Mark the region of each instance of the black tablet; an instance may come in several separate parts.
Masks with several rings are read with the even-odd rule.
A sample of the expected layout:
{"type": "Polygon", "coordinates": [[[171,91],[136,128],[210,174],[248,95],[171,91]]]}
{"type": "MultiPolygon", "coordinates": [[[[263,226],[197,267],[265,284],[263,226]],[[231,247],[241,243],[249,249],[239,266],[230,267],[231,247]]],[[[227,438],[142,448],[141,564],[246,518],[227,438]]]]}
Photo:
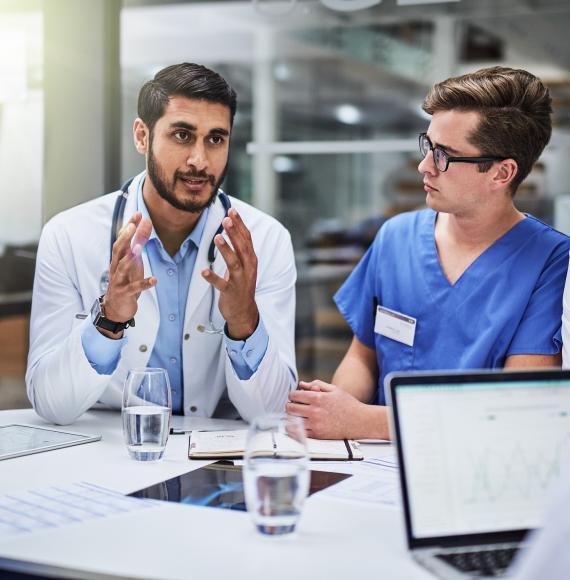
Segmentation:
{"type": "MultiPolygon", "coordinates": [[[[220,461],[201,468],[134,492],[129,495],[140,498],[147,498],[186,504],[206,506],[243,511],[246,510],[241,466],[235,466],[231,461],[220,461]]],[[[348,474],[311,470],[311,474],[309,495],[310,495],[352,476],[348,474]]]]}

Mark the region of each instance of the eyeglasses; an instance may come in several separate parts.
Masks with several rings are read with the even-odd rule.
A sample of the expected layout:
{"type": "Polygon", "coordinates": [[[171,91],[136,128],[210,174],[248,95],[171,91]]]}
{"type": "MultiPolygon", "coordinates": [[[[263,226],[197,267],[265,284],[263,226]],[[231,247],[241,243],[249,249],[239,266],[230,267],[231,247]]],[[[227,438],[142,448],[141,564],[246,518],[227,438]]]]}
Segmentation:
{"type": "Polygon", "coordinates": [[[503,160],[503,157],[488,156],[472,157],[454,157],[449,155],[445,150],[438,146],[434,147],[426,133],[421,133],[419,136],[419,150],[424,159],[431,150],[433,152],[434,162],[438,170],[442,172],[448,171],[449,163],[453,162],[474,163],[480,163],[503,160]]]}

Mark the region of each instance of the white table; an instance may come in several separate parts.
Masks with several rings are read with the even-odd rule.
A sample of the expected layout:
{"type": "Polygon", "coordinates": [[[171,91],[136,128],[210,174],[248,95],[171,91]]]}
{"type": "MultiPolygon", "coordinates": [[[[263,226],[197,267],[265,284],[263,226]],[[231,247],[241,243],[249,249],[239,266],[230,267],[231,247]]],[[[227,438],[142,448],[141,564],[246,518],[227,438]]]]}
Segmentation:
{"type": "MultiPolygon", "coordinates": [[[[374,504],[341,501],[321,497],[317,494],[307,500],[296,535],[284,537],[264,537],[256,532],[248,514],[227,510],[167,503],[156,508],[70,525],[49,531],[26,534],[0,542],[0,557],[36,563],[69,570],[69,578],[103,578],[112,575],[131,578],[176,579],[261,579],[276,580],[325,579],[425,580],[432,577],[409,558],[405,546],[402,515],[399,509],[374,504]]],[[[90,411],[68,429],[91,434],[103,434],[102,441],[0,462],[0,494],[56,484],[88,481],[126,494],[200,467],[210,462],[188,461],[187,456],[188,436],[170,436],[164,459],[156,463],[141,463],[128,459],[122,437],[120,413],[108,411],[90,411]]],[[[0,411],[0,423],[46,424],[31,410],[0,411]]],[[[367,445],[364,453],[377,456],[386,453],[386,447],[367,445]]]]}

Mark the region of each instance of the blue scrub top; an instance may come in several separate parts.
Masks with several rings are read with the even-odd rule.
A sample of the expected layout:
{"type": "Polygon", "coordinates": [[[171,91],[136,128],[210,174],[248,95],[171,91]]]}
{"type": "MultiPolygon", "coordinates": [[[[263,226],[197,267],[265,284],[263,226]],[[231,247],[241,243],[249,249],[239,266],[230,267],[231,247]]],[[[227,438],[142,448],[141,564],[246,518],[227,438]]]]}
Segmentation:
{"type": "Polygon", "coordinates": [[[562,297],[568,265],[570,238],[531,216],[519,222],[476,259],[452,286],[441,269],[435,243],[434,230],[437,213],[429,209],[399,215],[387,221],[378,233],[372,245],[333,299],[360,342],[376,351],[380,370],[377,403],[385,404],[383,385],[385,376],[391,371],[496,368],[504,367],[506,356],[520,354],[558,354],[561,349],[562,297]],[[414,344],[409,346],[374,332],[377,304],[417,319],[414,344]]]}

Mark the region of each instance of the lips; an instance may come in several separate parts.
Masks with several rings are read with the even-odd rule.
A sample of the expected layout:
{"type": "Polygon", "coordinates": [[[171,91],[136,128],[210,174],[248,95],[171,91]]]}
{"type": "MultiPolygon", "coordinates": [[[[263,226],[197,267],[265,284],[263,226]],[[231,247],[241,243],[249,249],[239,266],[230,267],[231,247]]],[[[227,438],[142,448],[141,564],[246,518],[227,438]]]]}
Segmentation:
{"type": "Polygon", "coordinates": [[[439,191],[435,188],[428,183],[424,181],[424,190],[427,194],[428,193],[435,191],[439,191]]]}
{"type": "Polygon", "coordinates": [[[204,178],[179,178],[185,187],[187,189],[191,191],[198,191],[202,190],[204,186],[206,186],[209,182],[209,180],[204,178]]]}

